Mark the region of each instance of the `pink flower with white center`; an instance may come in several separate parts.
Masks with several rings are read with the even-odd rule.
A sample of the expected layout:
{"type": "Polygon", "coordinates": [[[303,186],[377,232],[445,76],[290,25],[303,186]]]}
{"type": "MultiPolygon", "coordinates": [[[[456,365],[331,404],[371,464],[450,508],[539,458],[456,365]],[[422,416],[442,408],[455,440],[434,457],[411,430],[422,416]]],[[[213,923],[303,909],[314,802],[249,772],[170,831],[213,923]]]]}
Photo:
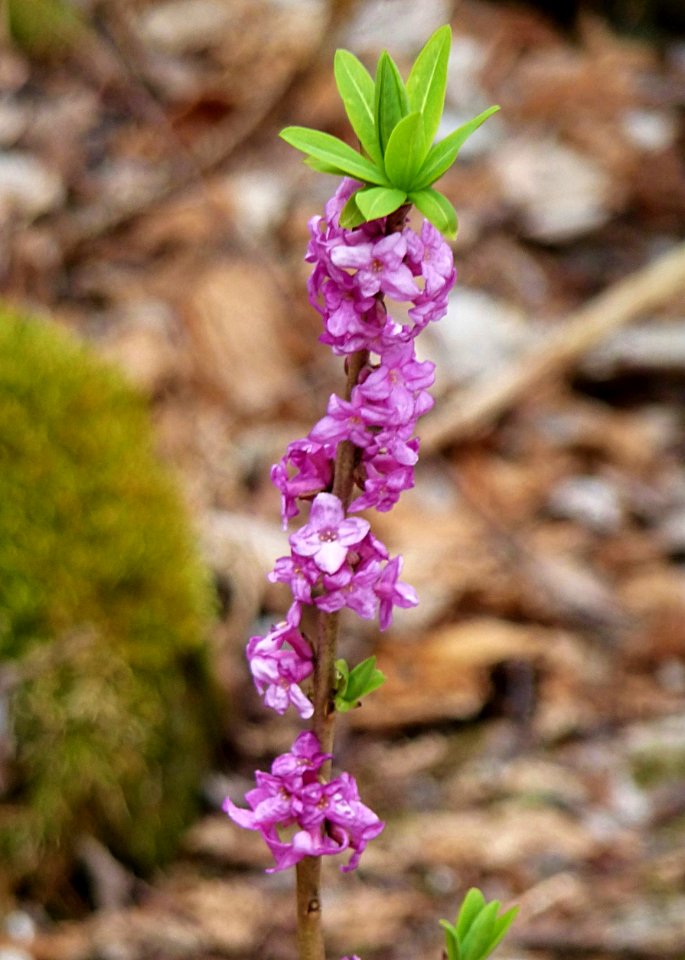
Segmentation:
{"type": "Polygon", "coordinates": [[[282,557],[276,560],[273,571],[268,574],[268,579],[273,583],[280,582],[288,585],[295,600],[301,603],[312,604],[312,589],[319,577],[320,572],[316,566],[310,559],[299,556],[293,552],[290,557],[282,557]]]}
{"type": "Polygon", "coordinates": [[[413,300],[420,292],[415,282],[411,271],[404,261],[407,250],[406,239],[399,233],[393,233],[374,243],[360,243],[355,246],[341,245],[333,248],[330,255],[332,263],[336,266],[356,270],[354,277],[362,296],[367,297],[373,296],[379,292],[390,296],[399,301],[413,300]]]}
{"type": "Polygon", "coordinates": [[[318,568],[326,573],[335,574],[345,562],[349,549],[362,541],[369,531],[370,527],[368,521],[358,518],[346,518],[341,501],[331,493],[320,493],[314,498],[308,523],[290,537],[291,547],[302,556],[312,557],[318,568]]]}
{"type": "Polygon", "coordinates": [[[315,424],[309,435],[310,439],[316,443],[328,445],[335,445],[342,440],[351,440],[356,447],[364,448],[372,442],[372,437],[363,418],[360,400],[345,401],[333,393],[329,400],[327,415],[315,424]]]}

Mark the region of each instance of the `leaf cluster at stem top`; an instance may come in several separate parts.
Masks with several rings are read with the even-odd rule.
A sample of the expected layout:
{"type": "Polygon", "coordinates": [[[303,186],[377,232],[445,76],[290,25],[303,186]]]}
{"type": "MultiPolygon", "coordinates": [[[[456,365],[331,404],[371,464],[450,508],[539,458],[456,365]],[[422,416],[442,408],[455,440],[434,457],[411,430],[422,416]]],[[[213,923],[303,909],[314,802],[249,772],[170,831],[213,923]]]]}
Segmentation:
{"type": "Polygon", "coordinates": [[[443,25],[431,36],[416,58],[405,85],[397,66],[386,50],[380,55],[374,80],[359,60],[348,50],[337,49],[334,67],[336,84],[350,122],[360,144],[360,153],[331,134],[299,126],[286,127],[279,135],[287,142],[307,155],[305,162],[318,172],[352,177],[362,183],[341,212],[341,226],[350,229],[370,220],[389,215],[406,203],[412,203],[447,237],[454,238],[457,228],[456,214],[449,200],[432,186],[453,164],[463,143],[498,107],[493,105],[434,145],[444,106],[451,35],[450,25],[443,25]]]}

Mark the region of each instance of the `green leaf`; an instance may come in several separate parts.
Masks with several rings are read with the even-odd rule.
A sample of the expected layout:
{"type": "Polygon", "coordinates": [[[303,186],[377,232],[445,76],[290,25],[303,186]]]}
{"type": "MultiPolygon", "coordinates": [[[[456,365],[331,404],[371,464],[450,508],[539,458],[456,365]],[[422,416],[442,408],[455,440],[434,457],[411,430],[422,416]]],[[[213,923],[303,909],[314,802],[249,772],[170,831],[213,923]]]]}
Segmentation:
{"type": "Polygon", "coordinates": [[[360,699],[382,685],[386,681],[383,673],[375,668],[376,656],[367,659],[353,668],[345,679],[345,685],[339,688],[335,698],[336,709],[341,712],[347,712],[357,706],[360,699]]]}
{"type": "Polygon", "coordinates": [[[465,937],[471,925],[477,916],[486,905],[485,899],[481,891],[477,888],[470,888],[463,901],[456,920],[456,933],[460,941],[465,937]]]}
{"type": "Polygon", "coordinates": [[[356,701],[366,694],[377,688],[384,682],[385,678],[381,671],[376,669],[376,656],[371,656],[354,667],[350,672],[347,687],[345,693],[345,699],[352,701],[356,701]]]}
{"type": "Polygon", "coordinates": [[[461,953],[458,940],[455,929],[451,924],[444,920],[440,920],[440,924],[445,928],[446,934],[446,942],[447,960],[461,960],[461,953]]]}
{"type": "Polygon", "coordinates": [[[420,113],[412,113],[400,120],[391,134],[387,144],[385,155],[385,168],[388,178],[394,186],[407,190],[411,189],[415,177],[426,157],[427,147],[422,118],[420,113]]]}
{"type": "Polygon", "coordinates": [[[407,83],[407,92],[411,110],[421,113],[423,117],[426,138],[428,145],[432,144],[438,129],[444,105],[448,64],[451,42],[451,29],[449,25],[444,25],[434,32],[420,52],[411,70],[407,83]]]}
{"type": "Polygon", "coordinates": [[[322,162],[336,167],[347,175],[363,181],[381,185],[388,185],[386,177],[374,164],[338,138],[324,132],[297,126],[289,126],[280,132],[279,136],[292,146],[322,162]]]}
{"type": "Polygon", "coordinates": [[[358,191],[355,195],[357,206],[367,220],[374,220],[388,215],[398,209],[406,201],[406,194],[404,190],[381,187],[371,187],[358,191]]]}
{"type": "Polygon", "coordinates": [[[451,204],[444,195],[432,188],[426,188],[416,192],[409,192],[409,199],[430,222],[445,236],[449,239],[454,239],[456,235],[458,226],[456,212],[451,204]]]}
{"type": "Polygon", "coordinates": [[[422,189],[437,181],[449,168],[454,162],[460,149],[464,143],[487,118],[499,110],[499,106],[492,106],[471,120],[461,126],[431,148],[416,178],[414,189],[422,189]]]}
{"type": "Polygon", "coordinates": [[[382,153],[379,145],[374,108],[375,94],[375,86],[374,81],[362,63],[350,52],[344,49],[338,49],[335,54],[334,69],[336,84],[350,122],[362,146],[377,165],[382,166],[382,153]]]}
{"type": "Polygon", "coordinates": [[[496,921],[493,927],[493,938],[490,943],[487,951],[488,955],[492,953],[503,939],[513,922],[520,909],[516,906],[511,908],[499,917],[496,921]]]}
{"type": "Polygon", "coordinates": [[[311,156],[308,156],[304,158],[303,162],[312,169],[320,173],[330,174],[338,176],[344,176],[346,175],[340,168],[333,164],[323,162],[311,156]]]}
{"type": "Polygon", "coordinates": [[[392,132],[401,119],[409,113],[409,104],[407,94],[399,70],[387,51],[383,51],[379,58],[376,74],[374,110],[380,148],[383,155],[392,132]]]}
{"type": "Polygon", "coordinates": [[[471,924],[464,938],[460,942],[463,960],[483,960],[488,954],[488,949],[494,934],[494,926],[500,905],[500,901],[492,901],[481,910],[471,924]]]}
{"type": "Polygon", "coordinates": [[[357,198],[362,190],[358,190],[352,194],[342,209],[339,220],[340,226],[346,229],[353,229],[365,222],[366,218],[357,205],[357,198]]]}
{"type": "Polygon", "coordinates": [[[338,679],[338,683],[337,688],[338,692],[344,692],[350,672],[347,662],[343,659],[337,659],[335,662],[335,668],[338,679]]]}

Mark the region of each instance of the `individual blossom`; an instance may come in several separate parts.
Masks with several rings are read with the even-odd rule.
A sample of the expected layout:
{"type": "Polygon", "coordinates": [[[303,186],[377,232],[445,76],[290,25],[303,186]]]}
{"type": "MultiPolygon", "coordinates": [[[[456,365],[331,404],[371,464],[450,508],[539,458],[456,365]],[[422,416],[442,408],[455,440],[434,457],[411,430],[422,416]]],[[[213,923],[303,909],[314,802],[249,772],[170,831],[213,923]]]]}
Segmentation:
{"type": "Polygon", "coordinates": [[[304,658],[294,651],[276,647],[268,638],[252,637],[248,644],[248,657],[250,661],[250,667],[257,690],[264,699],[265,704],[282,716],[289,705],[293,705],[303,719],[307,719],[313,715],[313,705],[298,685],[314,672],[312,660],[304,658]]]}
{"type": "Polygon", "coordinates": [[[298,604],[294,602],[286,619],[273,627],[265,636],[254,636],[249,639],[246,653],[255,685],[266,704],[280,714],[284,713],[289,705],[293,705],[304,720],[312,716],[313,710],[311,702],[302,691],[299,684],[313,673],[312,649],[298,629],[300,613],[298,604]]]}
{"type": "MultiPolygon", "coordinates": [[[[380,512],[388,512],[397,502],[402,492],[414,487],[414,471],[412,463],[405,463],[398,460],[390,452],[383,452],[361,461],[364,473],[363,493],[350,503],[350,511],[354,512],[374,508],[380,512]]],[[[411,453],[413,440],[407,446],[411,453]]]]}
{"type": "Polygon", "coordinates": [[[355,270],[354,278],[361,295],[367,297],[382,293],[400,301],[412,300],[419,292],[411,271],[405,261],[407,246],[405,237],[400,233],[393,233],[373,243],[359,243],[355,246],[345,245],[338,245],[331,250],[330,259],[335,266],[355,270]]]}
{"type": "Polygon", "coordinates": [[[333,454],[322,445],[305,438],[290,443],[285,455],[279,463],[274,465],[271,470],[271,478],[273,483],[281,493],[283,528],[287,527],[288,521],[299,514],[298,499],[311,497],[326,489],[332,478],[333,463],[332,458],[333,454]],[[291,476],[288,468],[293,468],[296,472],[291,476]]]}
{"type": "Polygon", "coordinates": [[[407,608],[418,605],[418,598],[414,588],[398,579],[402,565],[402,558],[398,556],[389,561],[377,581],[374,589],[379,601],[379,619],[381,631],[386,629],[391,625],[394,606],[407,608]]]}
{"type": "Polygon", "coordinates": [[[330,397],[326,415],[311,430],[309,436],[316,443],[336,445],[343,440],[349,440],[357,447],[364,448],[372,442],[373,438],[368,429],[362,409],[363,397],[355,396],[353,391],[353,398],[351,402],[343,400],[334,394],[330,397]]]}
{"type": "Polygon", "coordinates": [[[456,273],[452,251],[438,230],[428,220],[423,221],[420,238],[411,230],[405,229],[404,234],[407,240],[409,264],[424,278],[424,292],[430,296],[439,297],[452,288],[456,280],[456,273]]]}
{"type": "Polygon", "coordinates": [[[329,792],[329,804],[326,816],[327,821],[333,826],[328,828],[332,836],[344,838],[346,846],[354,852],[347,864],[340,869],[345,873],[357,868],[361,856],[368,843],[382,832],[384,824],[371,809],[361,802],[355,779],[347,773],[342,773],[338,778],[327,785],[329,792]]]}
{"type": "Polygon", "coordinates": [[[322,752],[318,737],[312,731],[303,731],[297,737],[290,751],[277,757],[272,764],[272,773],[287,780],[292,789],[316,780],[317,772],[326,761],[332,759],[332,754],[322,752]]]}
{"type": "Polygon", "coordinates": [[[314,600],[320,610],[331,613],[346,607],[352,610],[363,619],[372,619],[376,613],[378,601],[374,588],[380,572],[380,565],[373,561],[365,566],[359,565],[354,569],[346,564],[334,574],[324,576],[322,582],[324,592],[314,600]]]}
{"type": "Polygon", "coordinates": [[[311,509],[308,523],[290,537],[291,547],[300,555],[312,558],[321,571],[331,574],[336,573],[345,561],[350,548],[363,540],[370,528],[368,521],[358,518],[346,518],[340,499],[332,494],[322,493],[315,497],[311,509]]]}
{"type": "Polygon", "coordinates": [[[412,423],[432,406],[432,399],[425,389],[434,383],[434,364],[429,361],[420,362],[416,360],[412,343],[400,343],[385,351],[381,358],[381,363],[370,371],[353,390],[352,399],[367,422],[373,422],[374,411],[380,425],[401,425],[412,423]]]}
{"type": "Polygon", "coordinates": [[[295,601],[307,604],[312,604],[312,589],[318,581],[320,574],[318,567],[309,558],[300,556],[292,550],[290,556],[278,558],[275,563],[274,568],[268,575],[268,579],[273,583],[280,582],[288,585],[295,601]]]}

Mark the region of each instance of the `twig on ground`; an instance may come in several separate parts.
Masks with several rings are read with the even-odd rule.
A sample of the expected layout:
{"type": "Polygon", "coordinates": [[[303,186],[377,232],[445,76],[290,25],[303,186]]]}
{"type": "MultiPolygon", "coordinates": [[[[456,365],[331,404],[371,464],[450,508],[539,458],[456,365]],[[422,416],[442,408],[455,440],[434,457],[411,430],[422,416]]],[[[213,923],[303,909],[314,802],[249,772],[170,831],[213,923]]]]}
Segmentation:
{"type": "Polygon", "coordinates": [[[442,402],[438,412],[426,420],[421,445],[422,453],[434,453],[445,446],[465,441],[491,428],[497,419],[543,381],[562,374],[573,366],[589,351],[615,330],[663,304],[685,290],[685,244],[681,244],[661,257],[613,285],[570,316],[561,328],[527,350],[496,376],[489,375],[469,390],[460,392],[442,402]]]}

